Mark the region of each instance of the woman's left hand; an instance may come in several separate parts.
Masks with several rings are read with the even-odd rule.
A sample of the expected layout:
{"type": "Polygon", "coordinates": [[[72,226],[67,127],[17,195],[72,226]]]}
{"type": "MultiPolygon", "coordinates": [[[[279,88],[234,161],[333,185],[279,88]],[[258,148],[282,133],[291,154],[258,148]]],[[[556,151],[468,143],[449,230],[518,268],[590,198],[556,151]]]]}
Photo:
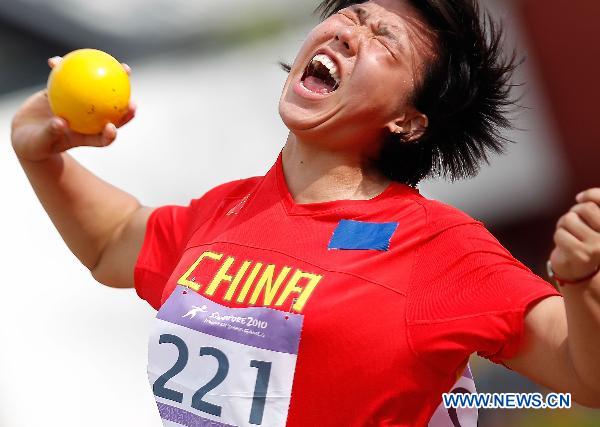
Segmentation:
{"type": "Polygon", "coordinates": [[[600,188],[591,188],[577,195],[575,199],[578,203],[559,219],[554,236],[555,247],[551,254],[550,258],[552,269],[557,276],[567,281],[574,281],[589,276],[599,269],[600,263],[600,188]]]}

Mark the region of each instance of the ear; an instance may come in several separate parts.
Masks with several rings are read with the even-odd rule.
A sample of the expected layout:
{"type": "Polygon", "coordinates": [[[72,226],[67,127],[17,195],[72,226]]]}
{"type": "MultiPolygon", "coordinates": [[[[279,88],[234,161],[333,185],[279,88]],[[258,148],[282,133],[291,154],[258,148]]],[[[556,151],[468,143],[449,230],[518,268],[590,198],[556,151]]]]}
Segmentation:
{"type": "Polygon", "coordinates": [[[428,117],[416,111],[411,113],[404,113],[398,118],[388,123],[386,126],[391,133],[405,135],[405,140],[411,142],[420,138],[425,132],[428,126],[428,117]]]}

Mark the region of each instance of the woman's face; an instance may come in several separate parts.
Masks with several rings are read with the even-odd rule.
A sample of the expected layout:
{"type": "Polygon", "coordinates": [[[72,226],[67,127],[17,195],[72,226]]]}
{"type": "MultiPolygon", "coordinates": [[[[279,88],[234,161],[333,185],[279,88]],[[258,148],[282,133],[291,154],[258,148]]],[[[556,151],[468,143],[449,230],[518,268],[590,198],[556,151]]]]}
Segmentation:
{"type": "Polygon", "coordinates": [[[433,55],[433,39],[417,11],[405,0],[373,0],[343,9],[314,28],[307,37],[295,60],[284,87],[279,108],[281,117],[288,128],[297,136],[309,141],[314,141],[333,149],[352,149],[368,150],[388,132],[410,131],[413,126],[426,125],[427,119],[412,107],[410,98],[421,76],[422,67],[433,55]]]}

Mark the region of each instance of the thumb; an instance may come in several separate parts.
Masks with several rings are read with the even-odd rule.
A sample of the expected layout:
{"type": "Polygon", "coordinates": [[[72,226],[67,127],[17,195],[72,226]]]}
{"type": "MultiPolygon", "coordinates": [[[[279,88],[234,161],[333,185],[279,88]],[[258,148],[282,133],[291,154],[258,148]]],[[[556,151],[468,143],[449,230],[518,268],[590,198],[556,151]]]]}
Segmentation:
{"type": "Polygon", "coordinates": [[[65,136],[65,132],[67,128],[67,123],[62,119],[58,117],[51,117],[41,131],[42,134],[40,139],[43,145],[49,147],[61,141],[65,136]]]}
{"type": "Polygon", "coordinates": [[[69,135],[68,124],[64,119],[57,117],[51,117],[42,131],[43,134],[41,138],[43,147],[41,150],[49,154],[47,155],[60,153],[72,148],[72,142],[69,135]]]}
{"type": "Polygon", "coordinates": [[[63,135],[66,128],[66,122],[62,119],[58,117],[52,117],[48,122],[46,128],[48,133],[50,137],[54,137],[63,135]]]}
{"type": "Polygon", "coordinates": [[[65,140],[65,134],[66,124],[62,119],[54,117],[42,123],[34,123],[22,124],[16,127],[12,135],[13,145],[18,156],[20,158],[32,161],[38,161],[45,160],[50,155],[57,151],[56,147],[61,141],[65,140]]]}

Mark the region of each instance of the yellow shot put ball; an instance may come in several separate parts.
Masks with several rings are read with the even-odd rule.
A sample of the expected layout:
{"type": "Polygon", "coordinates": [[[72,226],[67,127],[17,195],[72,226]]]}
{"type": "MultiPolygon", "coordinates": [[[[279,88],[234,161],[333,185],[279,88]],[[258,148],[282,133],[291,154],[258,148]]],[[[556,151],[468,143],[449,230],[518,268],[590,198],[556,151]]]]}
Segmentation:
{"type": "Polygon", "coordinates": [[[84,134],[96,134],[101,132],[107,123],[116,123],[127,113],[130,96],[130,83],[128,75],[121,63],[110,55],[102,51],[93,49],[79,49],[65,55],[58,65],[54,67],[50,73],[47,85],[50,107],[55,115],[65,119],[73,131],[84,134]]]}

